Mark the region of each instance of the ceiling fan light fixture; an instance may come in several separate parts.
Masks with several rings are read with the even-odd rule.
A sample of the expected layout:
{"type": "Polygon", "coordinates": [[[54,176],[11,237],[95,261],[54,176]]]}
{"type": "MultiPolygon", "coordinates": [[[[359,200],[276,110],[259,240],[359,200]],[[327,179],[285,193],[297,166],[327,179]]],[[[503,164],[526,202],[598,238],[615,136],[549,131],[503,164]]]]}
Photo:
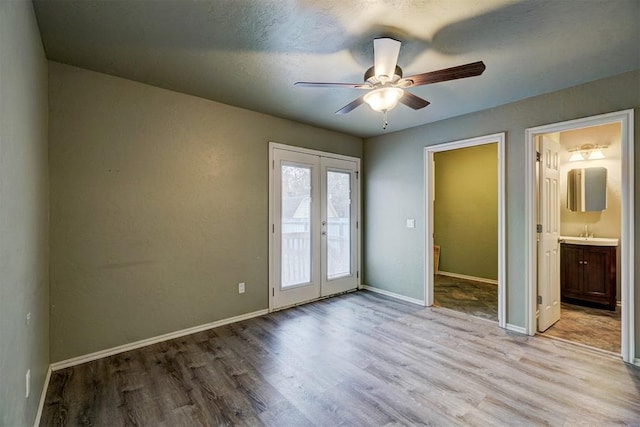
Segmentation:
{"type": "Polygon", "coordinates": [[[394,87],[382,87],[371,91],[364,95],[363,100],[375,111],[381,112],[388,111],[394,108],[404,93],[402,89],[394,87]]]}

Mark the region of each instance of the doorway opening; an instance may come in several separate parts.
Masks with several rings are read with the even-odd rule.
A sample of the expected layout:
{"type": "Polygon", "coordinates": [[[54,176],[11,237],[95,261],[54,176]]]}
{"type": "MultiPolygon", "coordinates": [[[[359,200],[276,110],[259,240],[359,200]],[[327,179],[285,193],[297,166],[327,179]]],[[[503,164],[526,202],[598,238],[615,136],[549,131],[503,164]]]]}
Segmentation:
{"type": "Polygon", "coordinates": [[[308,302],[324,297],[357,289],[360,285],[360,243],[359,218],[360,214],[359,179],[360,159],[279,144],[270,143],[269,203],[270,207],[269,260],[270,265],[269,308],[275,310],[308,302]]]}
{"type": "Polygon", "coordinates": [[[527,273],[528,299],[527,332],[531,335],[537,333],[620,354],[627,363],[634,361],[633,246],[633,110],[620,112],[527,129],[527,210],[528,240],[527,273]]]}
{"type": "Polygon", "coordinates": [[[505,248],[504,197],[504,132],[425,148],[426,229],[425,292],[427,306],[437,305],[495,321],[502,327],[506,327],[506,293],[504,281],[505,248]]]}

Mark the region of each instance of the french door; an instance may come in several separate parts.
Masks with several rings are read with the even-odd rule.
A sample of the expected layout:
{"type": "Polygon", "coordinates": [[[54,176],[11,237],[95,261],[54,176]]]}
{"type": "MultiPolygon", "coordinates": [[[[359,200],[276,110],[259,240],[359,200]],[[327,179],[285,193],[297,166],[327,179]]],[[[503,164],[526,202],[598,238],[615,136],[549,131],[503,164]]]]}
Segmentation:
{"type": "Polygon", "coordinates": [[[358,225],[359,205],[358,201],[359,191],[358,179],[359,159],[271,144],[271,163],[270,216],[271,220],[270,251],[270,308],[277,309],[358,288],[359,279],[359,234],[358,225]]]}

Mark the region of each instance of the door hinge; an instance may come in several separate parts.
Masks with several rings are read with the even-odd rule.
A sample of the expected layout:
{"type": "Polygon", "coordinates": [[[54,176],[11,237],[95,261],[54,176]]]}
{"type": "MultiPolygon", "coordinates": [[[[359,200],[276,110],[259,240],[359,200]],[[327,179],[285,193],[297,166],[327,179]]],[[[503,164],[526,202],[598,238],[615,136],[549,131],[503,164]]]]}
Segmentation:
{"type": "Polygon", "coordinates": [[[356,180],[357,179],[359,179],[359,171],[355,171],[356,180]]]}
{"type": "Polygon", "coordinates": [[[358,279],[359,277],[359,271],[355,272],[357,273],[356,276],[358,279]]]}
{"type": "Polygon", "coordinates": [[[538,305],[542,304],[542,297],[543,296],[539,295],[537,297],[537,304],[540,304],[538,305]]]}
{"type": "Polygon", "coordinates": [[[275,224],[272,224],[272,233],[275,233],[275,224]]]}
{"type": "Polygon", "coordinates": [[[543,224],[537,224],[536,227],[536,232],[538,233],[542,233],[543,230],[542,225],[543,224]]]}
{"type": "Polygon", "coordinates": [[[541,153],[537,151],[536,152],[536,161],[538,161],[538,163],[541,159],[541,153]]]}
{"type": "Polygon", "coordinates": [[[275,169],[275,160],[272,160],[272,169],[275,169]]]}
{"type": "Polygon", "coordinates": [[[272,288],[272,297],[275,296],[275,288],[272,288]]]}

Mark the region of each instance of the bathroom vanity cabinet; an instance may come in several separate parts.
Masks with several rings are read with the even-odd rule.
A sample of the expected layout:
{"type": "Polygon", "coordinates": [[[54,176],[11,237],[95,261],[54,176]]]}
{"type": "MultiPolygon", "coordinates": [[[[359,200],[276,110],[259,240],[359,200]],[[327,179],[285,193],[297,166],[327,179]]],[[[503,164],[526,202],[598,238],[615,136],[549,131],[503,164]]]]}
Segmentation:
{"type": "Polygon", "coordinates": [[[563,302],[592,306],[604,306],[610,310],[615,310],[616,306],[616,247],[608,246],[596,246],[562,243],[561,248],[561,298],[563,302]]]}

